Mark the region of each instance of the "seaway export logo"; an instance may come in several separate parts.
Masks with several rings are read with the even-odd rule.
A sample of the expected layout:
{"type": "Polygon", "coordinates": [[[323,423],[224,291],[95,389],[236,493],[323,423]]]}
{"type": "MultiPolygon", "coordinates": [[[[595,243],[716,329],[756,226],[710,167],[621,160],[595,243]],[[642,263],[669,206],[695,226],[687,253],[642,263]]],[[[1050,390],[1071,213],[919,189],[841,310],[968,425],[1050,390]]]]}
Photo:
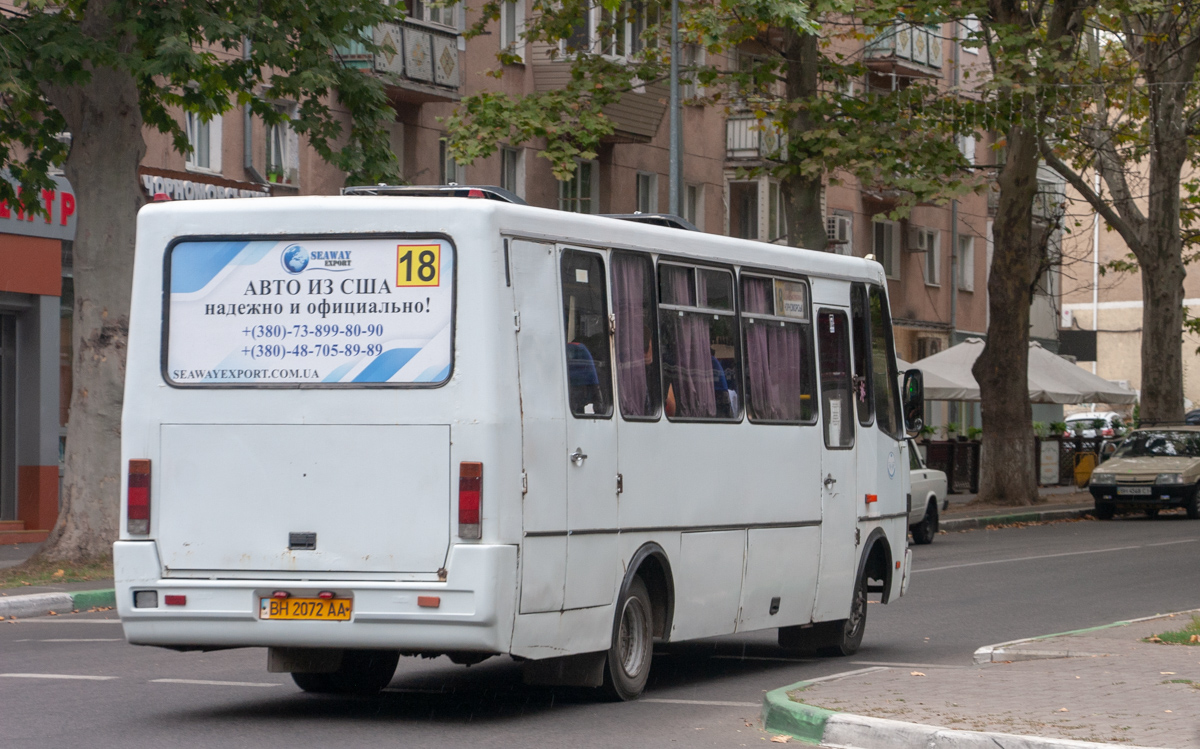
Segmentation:
{"type": "Polygon", "coordinates": [[[309,250],[300,244],[293,244],[284,249],[280,256],[283,267],[289,274],[299,274],[307,270],[322,270],[336,272],[352,270],[351,250],[309,250]]]}
{"type": "Polygon", "coordinates": [[[281,261],[284,268],[289,274],[298,274],[304,271],[310,262],[310,254],[308,250],[301,245],[295,244],[286,248],[281,255],[281,261]]]}

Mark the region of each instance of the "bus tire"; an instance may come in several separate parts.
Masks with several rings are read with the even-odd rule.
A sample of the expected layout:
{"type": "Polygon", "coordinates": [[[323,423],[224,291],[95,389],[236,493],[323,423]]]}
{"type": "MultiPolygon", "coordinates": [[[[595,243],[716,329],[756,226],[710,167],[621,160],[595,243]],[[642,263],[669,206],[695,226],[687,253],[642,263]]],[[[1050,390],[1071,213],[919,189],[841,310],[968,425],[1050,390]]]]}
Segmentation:
{"type": "Polygon", "coordinates": [[[340,668],[330,673],[292,673],[293,681],[304,691],[314,693],[371,695],[378,693],[390,683],[398,664],[399,653],[395,651],[367,650],[345,650],[340,668]]]}
{"type": "Polygon", "coordinates": [[[640,577],[634,576],[618,600],[615,617],[613,642],[607,654],[603,688],[608,697],[615,701],[630,701],[638,698],[644,689],[648,679],[653,651],[653,628],[652,605],[646,586],[640,577]]]}
{"type": "Polygon", "coordinates": [[[859,650],[865,631],[868,606],[868,589],[867,576],[862,574],[856,584],[852,601],[850,616],[846,619],[815,625],[821,630],[819,635],[824,641],[817,653],[822,656],[843,657],[855,654],[859,650]]]}

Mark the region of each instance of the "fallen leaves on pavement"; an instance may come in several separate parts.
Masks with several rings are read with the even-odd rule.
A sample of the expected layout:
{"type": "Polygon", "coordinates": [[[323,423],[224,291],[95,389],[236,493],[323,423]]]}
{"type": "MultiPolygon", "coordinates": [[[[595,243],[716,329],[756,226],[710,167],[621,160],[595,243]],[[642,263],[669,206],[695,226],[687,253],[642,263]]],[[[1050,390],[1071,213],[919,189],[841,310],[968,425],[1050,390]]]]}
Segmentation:
{"type": "Polygon", "coordinates": [[[912,671],[911,673],[910,671],[910,676],[915,676],[924,677],[927,675],[923,672],[917,671],[912,671]]]}
{"type": "Polygon", "coordinates": [[[788,743],[791,737],[788,735],[776,735],[769,740],[773,743],[788,743]]]}

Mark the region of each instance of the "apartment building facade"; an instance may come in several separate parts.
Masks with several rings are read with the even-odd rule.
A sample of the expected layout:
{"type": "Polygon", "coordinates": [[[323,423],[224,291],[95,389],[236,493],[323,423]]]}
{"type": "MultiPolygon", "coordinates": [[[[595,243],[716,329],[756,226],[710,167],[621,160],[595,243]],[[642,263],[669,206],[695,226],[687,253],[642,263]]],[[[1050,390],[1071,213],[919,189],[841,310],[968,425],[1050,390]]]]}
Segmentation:
{"type": "MultiPolygon", "coordinates": [[[[650,82],[609,109],[616,131],[603,142],[594,161],[579,161],[573,180],[556,181],[536,142],[504,144],[496,154],[469,165],[456,164],[447,152],[444,121],[464,96],[486,89],[517,95],[562,86],[569,65],[544,47],[520,41],[526,10],[525,0],[509,0],[488,34],[466,40],[463,34],[478,1],[441,8],[410,0],[406,20],[372,29],[374,38],[397,52],[373,55],[362,48],[338,50],[346,62],[384,80],[396,116],[389,135],[405,181],[415,184],[495,184],[511,190],[535,206],[593,213],[664,212],[668,210],[669,124],[666,85],[650,82]],[[521,52],[522,63],[509,65],[500,79],[485,74],[496,65],[496,51],[510,47],[521,52]]],[[[19,233],[11,233],[0,216],[0,520],[26,522],[26,531],[50,529],[57,506],[57,480],[70,398],[72,278],[69,218],[33,252],[19,233]],[[12,383],[38,381],[37,399],[15,391],[12,383]],[[13,275],[35,256],[40,264],[32,275],[13,275]],[[37,330],[38,346],[29,346],[30,330],[37,330]],[[16,498],[37,496],[39,504],[16,498]]],[[[986,284],[994,206],[986,192],[966,196],[949,205],[919,205],[904,222],[880,217],[896,206],[896,195],[844,178],[826,189],[825,212],[830,242],[824,250],[859,256],[874,255],[887,269],[899,356],[914,361],[971,336],[987,334],[986,284]]],[[[186,156],[176,152],[165,135],[146,129],[147,153],[137,178],[148,199],[188,200],[337,194],[345,176],[327,164],[286,124],[269,126],[237,109],[210,121],[180,114],[194,151],[186,156]]],[[[779,143],[770,129],[736,107],[689,105],[683,106],[683,216],[705,231],[765,241],[787,242],[779,186],[770,176],[746,178],[744,168],[762,164],[779,143]]],[[[871,73],[854,84],[861,90],[896,87],[914,79],[935,79],[948,88],[958,85],[964,70],[987,67],[981,51],[959,46],[965,30],[958,23],[924,28],[898,23],[872,43],[848,42],[847,53],[864,55],[871,73]]],[[[984,132],[959,144],[972,163],[991,164],[993,152],[984,132]]],[[[626,33],[619,46],[605,51],[617,57],[637,54],[635,33],[626,33]]],[[[600,27],[598,8],[586,31],[600,27]]],[[[295,103],[277,104],[286,113],[295,103]]]]}

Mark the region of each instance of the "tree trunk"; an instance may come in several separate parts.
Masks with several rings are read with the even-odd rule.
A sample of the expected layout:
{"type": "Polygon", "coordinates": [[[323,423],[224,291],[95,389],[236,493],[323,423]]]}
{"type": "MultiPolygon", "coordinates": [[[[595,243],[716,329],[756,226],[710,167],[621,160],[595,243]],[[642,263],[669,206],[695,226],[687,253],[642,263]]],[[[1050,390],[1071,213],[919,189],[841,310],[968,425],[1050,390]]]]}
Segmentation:
{"type": "Polygon", "coordinates": [[[48,97],[66,117],[72,134],[72,146],[64,169],[77,197],[77,231],[73,247],[75,292],[73,384],[66,447],[66,471],[58,521],[39,556],[52,560],[76,560],[109,555],[118,532],[121,482],[120,441],[126,350],[137,211],[145,201],[136,172],[145,151],[138,93],[133,77],[122,71],[98,68],[84,86],[46,91],[48,97]]]}
{"type": "MultiPolygon", "coordinates": [[[[828,243],[821,203],[823,185],[821,176],[806,176],[791,170],[784,174],[781,184],[789,245],[823,251],[828,243]]],[[[818,93],[818,75],[820,62],[819,41],[817,35],[788,32],[786,77],[786,97],[789,102],[805,101],[818,93]]],[[[802,105],[787,122],[788,143],[796,144],[813,125],[812,116],[802,105]]]]}
{"type": "Polygon", "coordinates": [[[1040,265],[1038,247],[1034,247],[1032,206],[1037,190],[1038,140],[1034,131],[1018,126],[1008,132],[1008,158],[998,177],[1000,196],[994,227],[994,253],[988,285],[990,318],[985,348],[971,369],[980,387],[984,455],[981,465],[979,500],[1002,505],[1030,505],[1037,500],[1032,412],[1027,381],[1030,309],[1033,285],[1040,265]]]}
{"type": "MultiPolygon", "coordinates": [[[[1141,345],[1141,385],[1140,416],[1142,420],[1182,421],[1184,416],[1182,372],[1182,345],[1184,282],[1186,272],[1181,255],[1181,243],[1178,228],[1170,235],[1165,235],[1151,227],[1150,249],[1138,256],[1143,296],[1143,315],[1141,345]]],[[[1157,214],[1152,207],[1148,218],[1165,224],[1168,216],[1157,214]]],[[[1173,191],[1178,196],[1177,181],[1173,187],[1161,189],[1173,191]]],[[[1156,191],[1151,180],[1151,195],[1156,191]]],[[[1179,217],[1176,211],[1171,217],[1179,217]]]]}
{"type": "Polygon", "coordinates": [[[1180,180],[1183,166],[1187,158],[1186,90],[1191,88],[1197,61],[1196,50],[1188,49],[1181,54],[1171,45],[1148,44],[1153,73],[1160,74],[1173,85],[1150,87],[1150,117],[1149,190],[1145,246],[1133,249],[1140,267],[1143,297],[1143,331],[1141,339],[1141,392],[1140,417],[1144,420],[1182,421],[1184,416],[1182,347],[1184,283],[1186,272],[1182,256],[1180,180]]]}

